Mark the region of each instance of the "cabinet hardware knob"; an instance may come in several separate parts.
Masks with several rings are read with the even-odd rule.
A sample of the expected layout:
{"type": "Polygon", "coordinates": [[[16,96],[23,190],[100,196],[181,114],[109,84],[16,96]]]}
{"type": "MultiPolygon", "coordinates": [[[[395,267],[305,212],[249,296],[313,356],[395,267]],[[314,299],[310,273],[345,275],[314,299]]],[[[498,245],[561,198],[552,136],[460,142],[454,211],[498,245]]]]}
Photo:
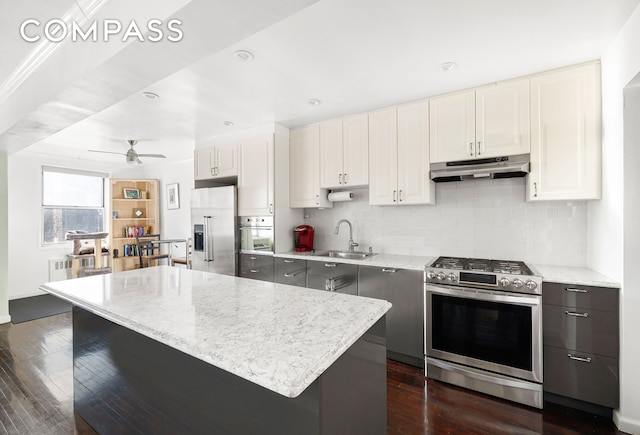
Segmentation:
{"type": "Polygon", "coordinates": [[[565,311],[565,314],[570,316],[586,318],[590,315],[587,313],[580,313],[568,311],[565,311]]]}
{"type": "Polygon", "coordinates": [[[567,354],[568,357],[573,360],[587,363],[591,363],[592,359],[593,358],[588,357],[588,358],[577,357],[572,355],[573,354],[567,354]]]}
{"type": "Polygon", "coordinates": [[[571,288],[567,287],[566,289],[565,287],[565,291],[576,293],[588,293],[588,290],[584,289],[575,288],[571,288]]]}

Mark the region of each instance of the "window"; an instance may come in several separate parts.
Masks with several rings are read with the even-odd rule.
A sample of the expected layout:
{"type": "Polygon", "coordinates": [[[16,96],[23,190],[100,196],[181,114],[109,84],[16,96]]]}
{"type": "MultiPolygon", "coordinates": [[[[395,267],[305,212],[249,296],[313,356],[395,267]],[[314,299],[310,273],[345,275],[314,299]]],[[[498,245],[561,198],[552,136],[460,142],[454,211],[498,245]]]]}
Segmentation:
{"type": "Polygon", "coordinates": [[[102,232],[104,227],[104,181],[108,174],[71,169],[43,166],[42,179],[43,235],[43,241],[45,245],[65,242],[65,232],[72,230],[81,230],[89,232],[102,232]]]}

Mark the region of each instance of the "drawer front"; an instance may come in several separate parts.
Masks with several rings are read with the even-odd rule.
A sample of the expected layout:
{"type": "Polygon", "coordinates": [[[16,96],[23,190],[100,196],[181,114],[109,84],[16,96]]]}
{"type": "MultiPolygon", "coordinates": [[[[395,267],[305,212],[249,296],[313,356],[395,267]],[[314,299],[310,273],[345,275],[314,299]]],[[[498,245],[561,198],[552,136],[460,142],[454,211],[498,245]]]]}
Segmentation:
{"type": "Polygon", "coordinates": [[[306,260],[287,259],[277,258],[275,260],[275,282],[277,283],[293,285],[302,287],[306,286],[306,260]]]}
{"type": "Polygon", "coordinates": [[[543,341],[544,345],[570,349],[618,358],[619,354],[619,325],[617,313],[594,310],[543,304],[543,341]]]}
{"type": "Polygon", "coordinates": [[[619,376],[618,359],[544,345],[544,378],[543,389],[548,392],[612,408],[618,407],[619,401],[619,376]],[[573,360],[569,355],[575,358],[580,358],[587,361],[573,360]]]}
{"type": "Polygon", "coordinates": [[[307,287],[317,289],[324,290],[332,286],[335,292],[354,295],[358,295],[357,271],[358,265],[319,261],[307,261],[307,287]]]}
{"type": "Polygon", "coordinates": [[[561,305],[561,306],[599,310],[603,311],[618,312],[619,306],[618,300],[619,296],[619,290],[614,288],[600,287],[543,282],[543,304],[561,305]]]}
{"type": "Polygon", "coordinates": [[[239,275],[240,277],[272,282],[274,281],[274,258],[270,256],[265,256],[249,254],[240,254],[239,275]]]}

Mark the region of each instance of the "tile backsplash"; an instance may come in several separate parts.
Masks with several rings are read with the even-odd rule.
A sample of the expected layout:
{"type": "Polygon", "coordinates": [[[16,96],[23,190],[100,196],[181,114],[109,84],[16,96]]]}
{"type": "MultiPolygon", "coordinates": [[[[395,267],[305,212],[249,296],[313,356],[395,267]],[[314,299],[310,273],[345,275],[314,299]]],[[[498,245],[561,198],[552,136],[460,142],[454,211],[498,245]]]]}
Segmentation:
{"type": "Polygon", "coordinates": [[[333,234],[338,219],[348,219],[353,225],[353,238],[359,245],[358,250],[367,250],[370,246],[378,253],[433,256],[444,255],[526,261],[531,263],[573,266],[585,266],[587,257],[587,203],[583,201],[568,202],[564,201],[525,202],[525,178],[482,180],[436,184],[436,206],[369,206],[368,201],[368,189],[353,189],[354,200],[347,202],[336,202],[332,209],[305,209],[305,223],[315,226],[315,249],[348,249],[348,226],[343,224],[338,235],[333,234]]]}

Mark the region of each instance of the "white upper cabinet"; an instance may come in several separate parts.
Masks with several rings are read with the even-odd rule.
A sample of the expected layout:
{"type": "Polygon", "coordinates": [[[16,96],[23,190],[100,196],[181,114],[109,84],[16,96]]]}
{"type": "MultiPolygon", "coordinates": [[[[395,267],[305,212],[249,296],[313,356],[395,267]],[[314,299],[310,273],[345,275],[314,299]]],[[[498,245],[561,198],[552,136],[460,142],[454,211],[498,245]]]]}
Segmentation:
{"type": "Polygon", "coordinates": [[[423,101],[389,108],[369,113],[369,203],[373,205],[386,205],[433,204],[435,199],[433,182],[429,180],[429,163],[428,102],[423,101]]]}
{"type": "Polygon", "coordinates": [[[232,144],[217,145],[213,147],[198,149],[194,150],[194,176],[195,180],[206,180],[234,176],[238,176],[237,149],[237,143],[230,143],[232,144]]]}
{"type": "Polygon", "coordinates": [[[240,141],[238,147],[240,169],[238,179],[238,216],[259,216],[274,215],[274,164],[274,144],[273,135],[266,135],[261,137],[240,141]]]}
{"type": "Polygon", "coordinates": [[[332,203],[327,200],[328,190],[320,188],[320,130],[317,124],[290,131],[290,207],[297,208],[332,207],[332,203]]]}
{"type": "Polygon", "coordinates": [[[366,186],[368,182],[368,114],[360,114],[341,119],[331,121],[320,124],[320,187],[330,189],[366,186]]]}
{"type": "Polygon", "coordinates": [[[488,86],[470,91],[437,97],[430,100],[430,162],[445,162],[523,154],[530,152],[529,102],[529,79],[521,79],[488,86]]]}
{"type": "Polygon", "coordinates": [[[601,199],[601,113],[600,64],[594,63],[538,75],[531,79],[531,167],[527,183],[527,199],[532,201],[539,200],[560,200],[601,199]]]}

